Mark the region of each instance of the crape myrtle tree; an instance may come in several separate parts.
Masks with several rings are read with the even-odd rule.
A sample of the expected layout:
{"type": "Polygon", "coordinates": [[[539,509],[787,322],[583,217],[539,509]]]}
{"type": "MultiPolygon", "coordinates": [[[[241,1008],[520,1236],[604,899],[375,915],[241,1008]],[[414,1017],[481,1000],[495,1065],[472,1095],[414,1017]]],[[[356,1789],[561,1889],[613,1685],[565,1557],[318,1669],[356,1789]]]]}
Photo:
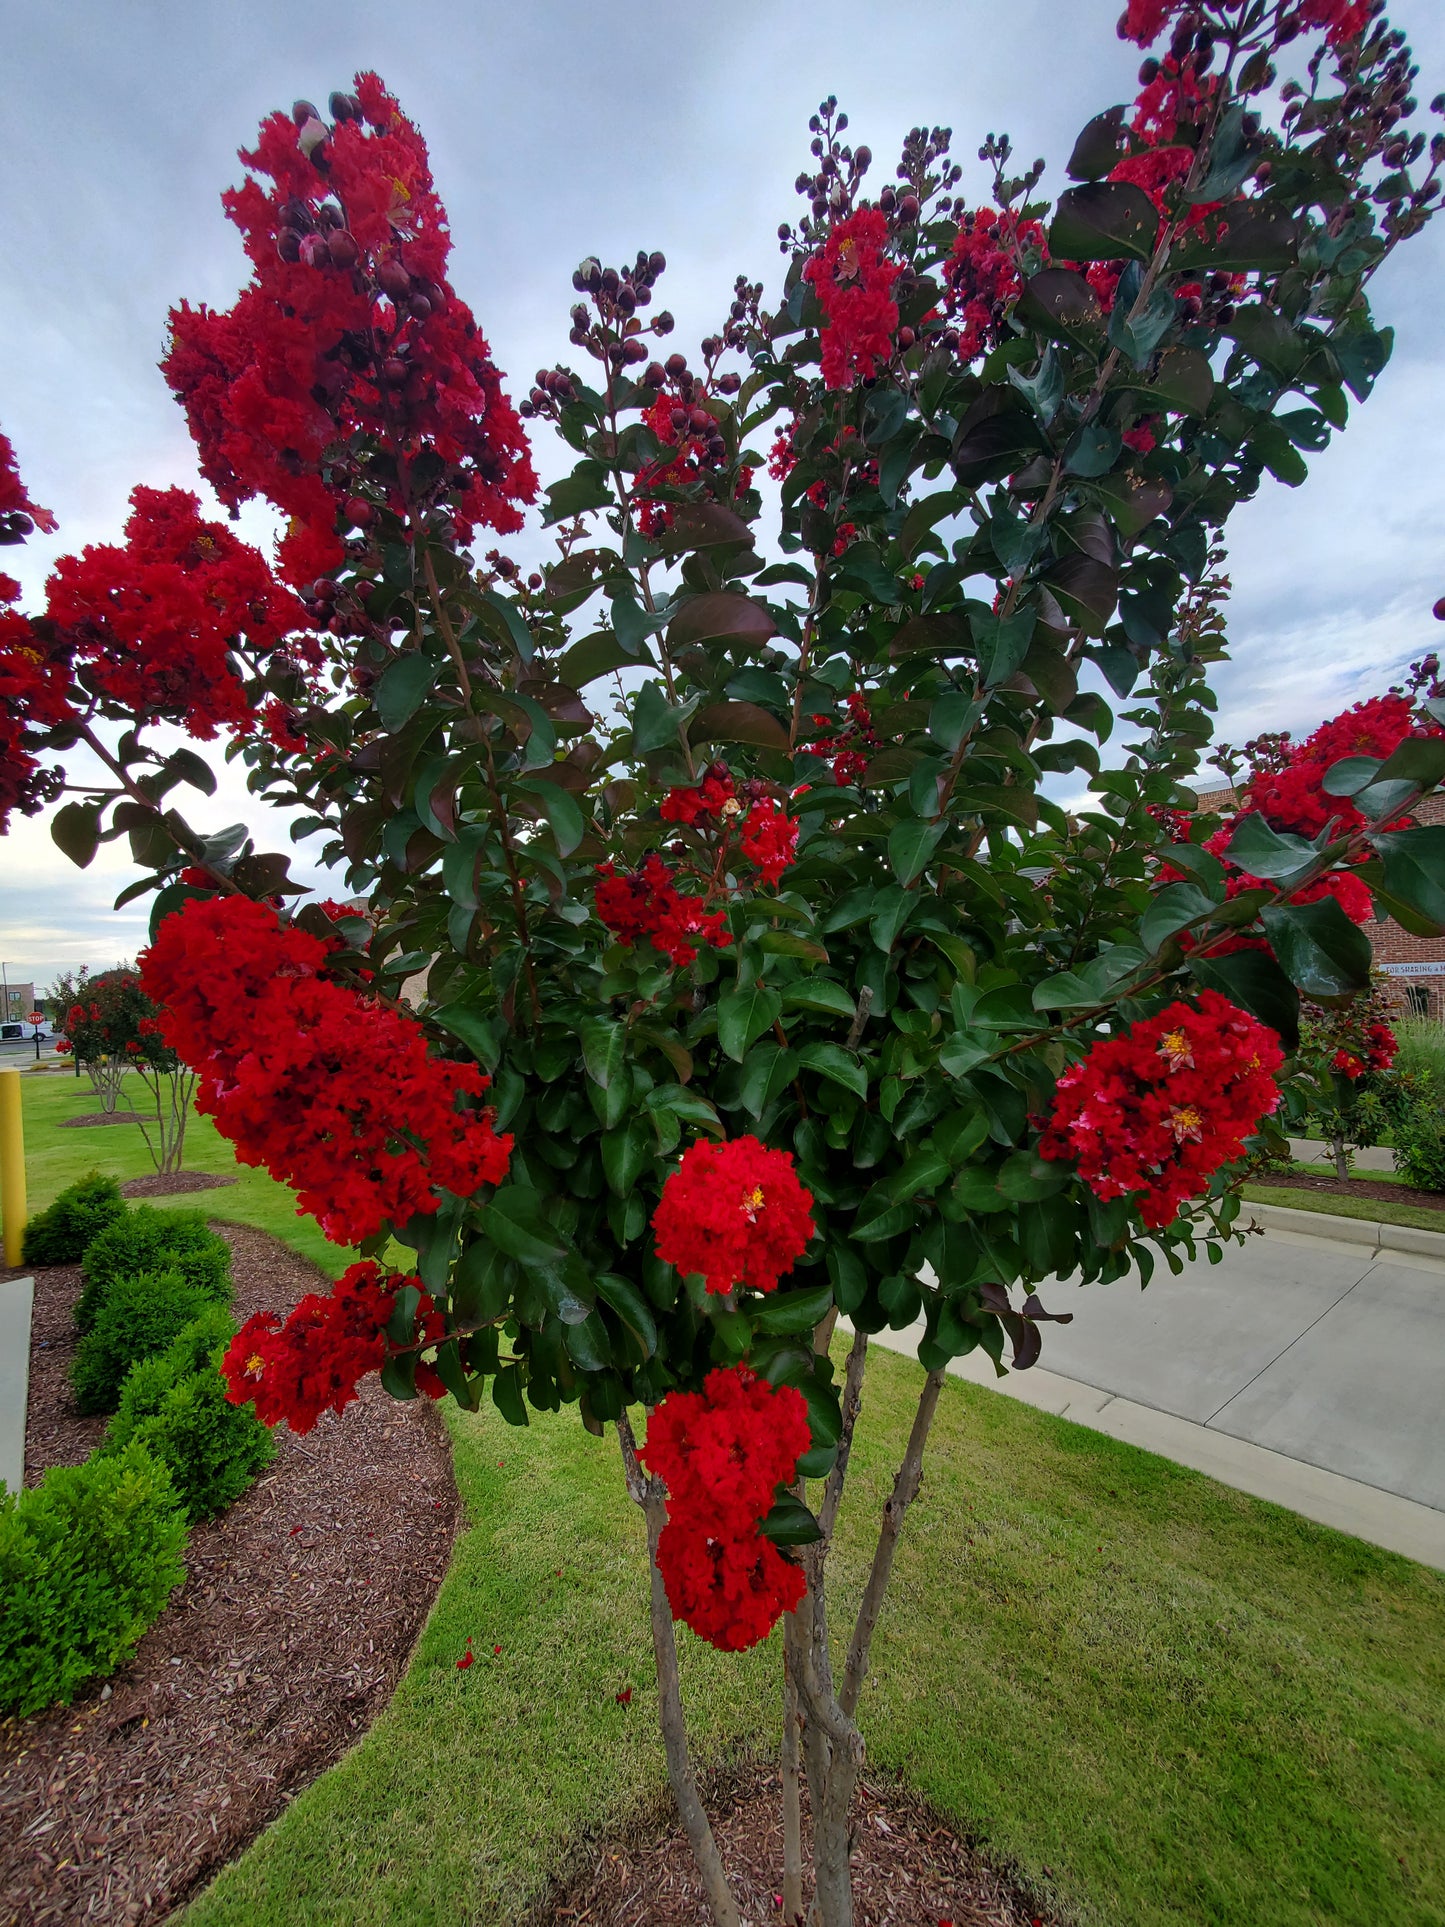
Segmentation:
{"type": "MultiPolygon", "coordinates": [[[[983,142],[992,195],[972,206],[944,130],[915,129],[884,186],[831,99],[818,110],[778,287],[741,277],[725,320],[695,355],[668,351],[660,253],[577,268],[568,363],[545,369],[514,411],[471,312],[447,280],[448,236],[419,136],[377,79],[268,119],[226,209],[245,237],[251,277],[230,311],[178,308],[164,365],[222,503],[265,498],[286,518],[275,569],[181,491],[136,491],[124,543],[60,563],[41,616],[6,618],[7,801],[25,810],[56,800],[55,838],[78,861],[127,834],[155,903],[144,980],[217,1125],[361,1257],[330,1294],[248,1323],[226,1358],[232,1396],[303,1429],[376,1369],[389,1392],[491,1402],[514,1425],[570,1405],[594,1434],[614,1431],[651,1548],[651,1611],[668,1771],[716,1921],[739,1919],[689,1764],[673,1620],[724,1649],[750,1646],[782,1618],[784,1911],[850,1922],[849,1803],[865,1753],[856,1715],[892,1564],[949,1361],[977,1347],[1019,1370],[1040,1356],[1045,1280],[1147,1278],[1235,1235],[1245,1143],[1269,1140],[1296,1062],[1300,995],[1333,1009],[1368,985],[1371,910],[1445,932],[1445,833],[1411,814],[1445,773],[1445,709],[1432,684],[1379,696],[1325,725],[1225,822],[1194,810],[1223,642],[1219,534],[1267,474],[1296,485],[1389,357],[1365,296],[1371,274],[1433,211],[1445,141],[1416,132],[1410,51],[1368,0],[1133,0],[1119,31],[1149,51],[1135,97],[1085,127],[1052,203],[1001,135],[983,142]],[[852,1627],[831,1627],[827,1573],[874,1333],[915,1333],[923,1381],[852,1627]],[[228,740],[257,799],[293,810],[370,912],[311,902],[249,828],[194,829],[173,793],[214,780],[200,754],[151,746],[157,720],[228,740]],[[527,576],[498,548],[537,495],[524,422],[551,425],[576,458],[541,506],[557,560],[527,576]],[[108,781],[68,781],[54,758],[83,741],[108,781]],[[1047,791],[1062,774],[1088,801],[1067,811],[1047,791]],[[401,982],[426,972],[420,1011],[399,1004],[401,982]],[[803,1784],[812,1810],[812,1867],[800,1844],[803,1784]]],[[[11,527],[37,516],[12,478],[11,527]]]]}
{"type": "Polygon", "coordinates": [[[60,1051],[74,1053],[77,1062],[85,1066],[106,1113],[114,1113],[125,1075],[134,1071],[147,1091],[148,1110],[135,1115],[157,1173],[167,1175],[181,1170],[185,1133],[196,1085],[196,1072],[184,1063],[162,1034],[160,1014],[136,970],[122,967],[85,979],[61,1018],[60,1051]]]}

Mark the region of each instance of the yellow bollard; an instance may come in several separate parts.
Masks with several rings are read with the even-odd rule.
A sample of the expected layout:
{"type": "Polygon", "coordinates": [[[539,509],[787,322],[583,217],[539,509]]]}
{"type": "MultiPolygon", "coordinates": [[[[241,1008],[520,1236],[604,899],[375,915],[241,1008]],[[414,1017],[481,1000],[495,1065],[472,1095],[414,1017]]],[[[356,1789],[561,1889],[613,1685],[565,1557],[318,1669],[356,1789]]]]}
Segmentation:
{"type": "Polygon", "coordinates": [[[5,1263],[12,1268],[21,1265],[23,1236],[26,1220],[26,1188],[20,1071],[12,1068],[0,1070],[0,1218],[3,1222],[3,1247],[5,1263]]]}

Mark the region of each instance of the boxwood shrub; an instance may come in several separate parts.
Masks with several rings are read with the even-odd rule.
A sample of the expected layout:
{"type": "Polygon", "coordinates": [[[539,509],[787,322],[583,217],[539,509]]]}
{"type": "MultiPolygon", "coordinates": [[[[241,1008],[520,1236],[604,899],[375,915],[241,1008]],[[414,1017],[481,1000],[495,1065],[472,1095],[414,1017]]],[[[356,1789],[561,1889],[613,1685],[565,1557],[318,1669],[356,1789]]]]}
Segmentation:
{"type": "Polygon", "coordinates": [[[186,1526],[168,1470],[136,1441],[114,1455],[94,1455],[81,1466],[53,1468],[38,1485],[16,1495],[0,1494],[0,1713],[26,1715],[69,1700],[87,1679],[109,1674],[127,1658],[185,1576],[186,1526]]]}
{"type": "Polygon", "coordinates": [[[200,1211],[171,1211],[143,1205],[131,1209],[94,1239],[84,1255],[85,1282],[75,1309],[76,1326],[85,1333],[95,1322],[101,1306],[116,1280],[143,1272],[174,1270],[211,1300],[230,1302],[229,1250],[223,1239],[209,1229],[200,1211]]]}
{"type": "Polygon", "coordinates": [[[23,1262],[39,1266],[67,1265],[81,1261],[89,1244],[102,1232],[125,1215],[127,1209],[115,1179],[92,1171],[62,1192],[47,1209],[33,1218],[25,1228],[23,1243],[23,1262]]]}
{"type": "Polygon", "coordinates": [[[177,1268],[126,1275],[111,1283],[92,1326],[81,1337],[71,1368],[72,1383],[81,1413],[115,1412],[122,1383],[133,1365],[163,1350],[212,1303],[200,1287],[189,1282],[177,1268]]]}

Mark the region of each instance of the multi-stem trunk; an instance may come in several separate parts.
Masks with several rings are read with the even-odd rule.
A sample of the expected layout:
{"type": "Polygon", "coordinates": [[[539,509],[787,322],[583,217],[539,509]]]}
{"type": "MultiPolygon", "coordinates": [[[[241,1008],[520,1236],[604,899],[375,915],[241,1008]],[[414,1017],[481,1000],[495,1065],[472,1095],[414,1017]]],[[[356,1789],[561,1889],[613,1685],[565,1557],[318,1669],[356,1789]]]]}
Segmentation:
{"type": "Polygon", "coordinates": [[[140,1073],[150,1095],[153,1115],[139,1117],[140,1128],[158,1175],[172,1175],[182,1168],[185,1135],[196,1078],[194,1073],[181,1069],[171,1072],[151,1071],[141,1066],[140,1073]]]}

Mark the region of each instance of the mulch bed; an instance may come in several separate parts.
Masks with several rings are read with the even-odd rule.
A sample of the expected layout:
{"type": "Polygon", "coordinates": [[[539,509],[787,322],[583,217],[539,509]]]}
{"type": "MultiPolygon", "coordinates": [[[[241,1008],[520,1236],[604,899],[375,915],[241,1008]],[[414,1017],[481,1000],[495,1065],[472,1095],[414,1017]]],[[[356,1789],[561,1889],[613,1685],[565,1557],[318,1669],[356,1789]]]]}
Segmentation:
{"type": "MultiPolygon", "coordinates": [[[[956,1834],[925,1801],[891,1780],[862,1781],[855,1796],[853,1875],[857,1927],[1062,1927],[1062,1918],[956,1834]]],[[[685,1835],[670,1802],[664,1813],[652,1815],[653,1827],[595,1845],[571,1878],[530,1916],[528,1927],[707,1927],[710,1919],[685,1835]]],[[[702,1790],[718,1845],[745,1927],[784,1927],[781,1896],[782,1838],[780,1782],[776,1768],[755,1765],[714,1776],[702,1790]]],[[[807,1786],[803,1786],[804,1858],[808,1850],[807,1786]]]]}
{"type": "MultiPolygon", "coordinates": [[[[277,1456],[263,1477],[223,1516],[191,1532],[187,1581],[122,1672],[85,1690],[72,1706],[22,1720],[0,1720],[0,1920],[18,1923],[154,1921],[172,1910],[255,1837],[296,1793],[351,1745],[390,1697],[444,1575],[459,1515],[444,1430],[430,1404],[395,1404],[373,1379],[343,1416],[327,1415],[304,1440],[279,1431],[277,1456]]],[[[78,1268],[37,1269],[25,1478],[31,1483],[51,1465],[80,1462],[96,1445],[107,1421],[74,1415],[67,1375],[76,1337],[70,1312],[81,1283],[78,1268]]],[[[320,1275],[307,1262],[259,1230],[218,1224],[232,1249],[237,1317],[265,1308],[289,1309],[320,1275]]]]}
{"type": "Polygon", "coordinates": [[[129,1198],[161,1196],[201,1191],[235,1184],[237,1180],[233,1174],[216,1174],[184,1170],[167,1174],[156,1173],[127,1180],[119,1186],[122,1196],[129,1198]]]}
{"type": "Polygon", "coordinates": [[[109,1113],[101,1112],[85,1114],[61,1120],[60,1128],[67,1128],[137,1123],[146,1121],[146,1114],[133,1111],[118,1111],[109,1113]]]}
{"type": "Polygon", "coordinates": [[[1275,1174],[1271,1172],[1261,1176],[1255,1181],[1272,1186],[1335,1194],[1364,1200],[1373,1205],[1398,1204],[1445,1213],[1445,1194],[1417,1189],[1402,1184],[1357,1178],[1340,1179],[1332,1175],[1275,1174]]]}

